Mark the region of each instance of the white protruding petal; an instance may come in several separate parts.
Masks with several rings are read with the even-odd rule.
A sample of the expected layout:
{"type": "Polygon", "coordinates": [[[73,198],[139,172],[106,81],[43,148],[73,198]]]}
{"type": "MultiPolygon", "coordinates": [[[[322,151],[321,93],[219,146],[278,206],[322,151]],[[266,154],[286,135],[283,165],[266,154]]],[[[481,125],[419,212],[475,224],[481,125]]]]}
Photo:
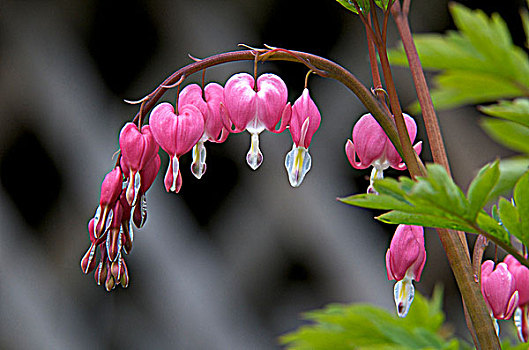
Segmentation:
{"type": "Polygon", "coordinates": [[[104,229],[103,233],[107,231],[109,228],[112,222],[113,218],[113,209],[110,209],[105,225],[105,229],[104,229]]]}
{"type": "MultiPolygon", "coordinates": [[[[133,242],[134,238],[134,233],[133,228],[132,221],[129,221],[129,234],[131,242],[133,242]]],[[[130,251],[129,252],[130,254],[130,251]]]]}
{"type": "Polygon", "coordinates": [[[140,203],[141,221],[140,229],[144,225],[147,213],[147,207],[146,194],[144,194],[141,196],[140,203]]]}
{"type": "Polygon", "coordinates": [[[288,152],[285,158],[285,165],[288,175],[289,181],[292,187],[299,187],[301,184],[306,174],[311,168],[311,157],[306,148],[302,147],[297,147],[293,143],[292,151],[288,152]]]}
{"type": "Polygon", "coordinates": [[[172,159],[172,163],[173,181],[170,189],[172,192],[176,192],[176,186],[179,168],[179,161],[175,154],[172,159]]]}
{"type": "Polygon", "coordinates": [[[194,176],[198,179],[202,177],[206,170],[206,149],[202,140],[194,146],[192,151],[193,157],[193,161],[191,166],[191,170],[194,176]]]}
{"type": "Polygon", "coordinates": [[[134,178],[134,197],[133,202],[131,205],[132,208],[136,203],[137,197],[140,189],[141,183],[141,178],[139,170],[135,175],[134,178]]]}
{"type": "Polygon", "coordinates": [[[94,217],[94,228],[95,230],[95,226],[96,228],[100,219],[101,211],[101,206],[99,205],[96,210],[94,217]]]}
{"type": "Polygon", "coordinates": [[[403,318],[407,315],[414,298],[414,288],[413,284],[412,279],[407,276],[401,280],[395,283],[394,290],[394,298],[396,306],[397,313],[399,317],[403,318]]]}
{"type": "Polygon", "coordinates": [[[496,333],[499,338],[500,331],[498,323],[498,320],[491,315],[493,322],[496,333]]]}
{"type": "Polygon", "coordinates": [[[263,155],[260,150],[259,147],[259,135],[256,133],[252,133],[251,136],[251,146],[249,151],[248,152],[246,157],[247,163],[252,169],[252,170],[256,170],[262,163],[263,159],[263,155]]]}
{"type": "Polygon", "coordinates": [[[370,184],[367,190],[367,193],[378,194],[376,195],[380,194],[375,190],[373,185],[374,185],[375,180],[383,179],[383,169],[377,168],[379,167],[374,166],[372,169],[371,175],[370,178],[370,184]]]}

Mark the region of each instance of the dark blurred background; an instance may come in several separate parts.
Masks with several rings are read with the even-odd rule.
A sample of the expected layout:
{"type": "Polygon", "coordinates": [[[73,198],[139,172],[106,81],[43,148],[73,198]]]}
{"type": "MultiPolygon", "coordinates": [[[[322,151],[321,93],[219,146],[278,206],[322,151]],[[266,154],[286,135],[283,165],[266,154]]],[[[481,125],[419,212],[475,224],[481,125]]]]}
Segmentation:
{"type": "MultiPolygon", "coordinates": [[[[163,153],[162,170],[148,195],[148,219],[144,229],[135,231],[135,248],[127,260],[131,281],[129,287],[108,293],[80,271],[79,262],[88,246],[87,222],[97,207],[101,180],[112,167],[120,129],[139,109],[122,101],[142,98],[174,71],[191,61],[186,54],[200,57],[237,49],[238,42],[260,47],[264,44],[315,53],[340,62],[370,86],[365,35],[360,21],[334,1],[226,0],[131,0],[41,1],[1,0],[0,11],[0,349],[163,349],[279,349],[276,337],[301,325],[300,313],[334,302],[370,302],[393,311],[393,283],[386,280],[384,256],[395,227],[381,224],[372,219],[379,213],[345,206],[334,198],[367,190],[369,171],[354,171],[342,151],[355,121],[366,111],[357,98],[337,82],[312,76],[308,85],[322,115],[322,124],[311,145],[313,165],[300,189],[290,188],[284,167],[284,157],[291,147],[290,134],[261,134],[261,146],[266,160],[256,173],[243,161],[249,145],[248,133],[233,135],[222,145],[207,144],[208,170],[200,182],[189,173],[190,155],[182,157],[184,184],[180,195],[166,194],[162,182],[168,157],[163,153]]],[[[476,124],[478,116],[472,107],[439,113],[455,178],[465,188],[480,166],[506,152],[494,144],[476,124]]],[[[436,282],[444,283],[447,318],[457,332],[465,335],[460,299],[435,232],[426,231],[428,258],[422,281],[415,286],[428,296],[436,282]]],[[[453,28],[445,1],[412,1],[411,22],[414,32],[442,32],[453,28]]],[[[513,33],[515,42],[522,46],[524,39],[518,12],[524,1],[495,1],[462,1],[467,6],[502,13],[513,33]]],[[[264,63],[258,71],[278,73],[288,84],[291,103],[301,94],[306,68],[292,63],[264,63]]],[[[234,73],[253,70],[251,62],[227,64],[207,70],[206,79],[223,84],[234,73]]],[[[395,69],[401,102],[406,106],[416,98],[408,70],[395,69]]],[[[390,25],[390,47],[396,44],[395,28],[390,25]]],[[[173,102],[176,94],[172,90],[163,100],[173,102]]],[[[426,137],[421,124],[418,139],[426,137]]],[[[198,74],[187,81],[201,81],[198,74]]],[[[426,148],[423,157],[430,159],[426,148]]]]}

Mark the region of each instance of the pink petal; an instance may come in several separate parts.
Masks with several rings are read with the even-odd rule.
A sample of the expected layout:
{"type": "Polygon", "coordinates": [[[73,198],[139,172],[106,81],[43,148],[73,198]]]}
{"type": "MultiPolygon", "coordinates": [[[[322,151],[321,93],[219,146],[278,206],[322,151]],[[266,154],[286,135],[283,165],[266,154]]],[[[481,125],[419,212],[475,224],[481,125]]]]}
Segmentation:
{"type": "Polygon", "coordinates": [[[290,129],[293,140],[296,145],[308,148],[311,142],[312,137],[319,127],[321,120],[321,116],[317,107],[311,98],[308,89],[305,88],[302,94],[295,102],[292,108],[292,117],[290,123],[290,129]],[[307,118],[309,122],[305,136],[302,136],[301,129],[307,118]]]}
{"type": "Polygon", "coordinates": [[[236,130],[244,130],[250,121],[256,117],[257,109],[257,94],[254,90],[255,83],[253,77],[246,73],[239,73],[231,77],[226,83],[224,90],[224,104],[231,122],[235,125],[236,130]]]}
{"type": "Polygon", "coordinates": [[[101,207],[113,205],[113,203],[117,200],[122,189],[122,181],[123,183],[121,168],[118,166],[106,175],[102,183],[101,188],[100,203],[101,207]]]}
{"type": "Polygon", "coordinates": [[[157,142],[164,151],[170,155],[174,155],[176,152],[176,148],[177,118],[173,106],[169,103],[164,102],[156,106],[152,111],[150,115],[149,123],[152,134],[157,142]]]}
{"type": "Polygon", "coordinates": [[[286,85],[281,78],[274,74],[262,74],[257,80],[257,117],[261,123],[265,126],[267,130],[274,130],[281,117],[286,104],[287,104],[288,92],[286,85]]]}
{"type": "Polygon", "coordinates": [[[205,120],[205,134],[210,141],[221,142],[222,138],[228,135],[225,131],[223,134],[224,125],[222,121],[220,106],[224,99],[224,88],[220,85],[216,83],[209,83],[204,90],[205,97],[207,105],[207,116],[205,120]]]}
{"type": "Polygon", "coordinates": [[[141,192],[145,194],[151,186],[155,179],[160,169],[161,161],[160,157],[157,153],[151,160],[140,172],[141,178],[141,192]]]}
{"type": "Polygon", "coordinates": [[[190,84],[183,88],[178,97],[178,103],[179,111],[181,111],[181,107],[189,104],[193,105],[199,109],[203,116],[204,120],[206,119],[207,111],[207,107],[206,103],[203,98],[202,94],[202,90],[200,86],[196,84],[190,84]]]}
{"type": "Polygon", "coordinates": [[[385,155],[384,153],[388,139],[382,128],[371,114],[365,114],[358,120],[353,129],[353,144],[361,164],[366,167],[370,166],[375,160],[383,158],[385,155]]]}
{"type": "Polygon", "coordinates": [[[180,156],[188,152],[199,141],[203,134],[204,130],[204,121],[201,113],[194,105],[186,105],[181,108],[181,112],[178,118],[176,137],[176,144],[175,155],[180,156]]]}
{"type": "MultiPolygon", "coordinates": [[[[402,159],[395,148],[392,143],[388,139],[388,145],[386,151],[386,158],[394,169],[401,170],[407,169],[404,163],[402,163],[402,159]]],[[[417,132],[417,127],[415,122],[413,118],[403,112],[403,116],[410,139],[413,145],[417,132]]],[[[422,146],[418,146],[417,153],[420,154],[422,146]]]]}
{"type": "Polygon", "coordinates": [[[359,169],[364,169],[370,166],[370,164],[362,164],[362,162],[356,160],[356,154],[354,145],[352,141],[348,139],[345,146],[345,151],[348,159],[350,163],[354,168],[359,169]]]}

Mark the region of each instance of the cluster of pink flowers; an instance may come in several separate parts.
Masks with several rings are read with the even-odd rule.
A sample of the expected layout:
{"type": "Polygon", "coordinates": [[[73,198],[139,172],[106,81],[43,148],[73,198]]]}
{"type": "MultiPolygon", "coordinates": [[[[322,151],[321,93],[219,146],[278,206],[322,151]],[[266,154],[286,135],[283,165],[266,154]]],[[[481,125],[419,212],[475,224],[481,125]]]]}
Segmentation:
{"type": "Polygon", "coordinates": [[[179,192],[182,185],[182,179],[179,160],[181,156],[192,150],[193,161],[191,167],[192,172],[199,180],[206,172],[206,150],[203,144],[207,141],[218,143],[224,142],[230,133],[248,131],[251,135],[251,145],[245,160],[254,171],[262,164],[263,156],[259,148],[259,134],[265,130],[281,134],[288,126],[294,143],[292,149],[287,155],[285,162],[290,184],[295,188],[300,185],[311,166],[311,159],[308,150],[311,140],[321,121],[321,116],[306,87],[292,107],[287,100],[288,90],[282,79],[273,74],[263,74],[256,79],[249,74],[239,73],[231,77],[224,87],[212,82],[203,89],[195,84],[188,85],[179,93],[176,110],[171,103],[161,103],[152,110],[148,124],[140,128],[132,123],[126,123],[119,136],[120,159],[115,168],[106,175],[101,187],[100,204],[88,226],[91,245],[81,260],[81,269],[85,274],[95,270],[95,278],[98,285],[104,284],[108,292],[119,284],[124,287],[128,287],[129,275],[124,258],[132,249],[133,235],[132,222],[138,229],[144,225],[146,217],[146,193],[159,172],[161,161],[158,152],[160,146],[169,156],[169,162],[164,181],[167,192],[179,192]],[[96,257],[98,248],[100,259],[96,265],[96,257]]]}
{"type": "Polygon", "coordinates": [[[119,141],[121,152],[119,164],[106,175],[101,186],[100,202],[95,215],[89,222],[88,228],[91,245],[81,260],[81,268],[84,273],[89,273],[95,269],[94,276],[98,285],[104,284],[105,288],[109,291],[119,284],[124,287],[128,287],[129,279],[128,271],[123,254],[131,253],[133,242],[133,232],[132,223],[140,229],[144,224],[146,219],[146,193],[152,184],[159,170],[161,162],[158,152],[159,147],[154,138],[148,125],[143,126],[140,131],[134,123],[127,123],[121,130],[119,141]],[[100,252],[100,258],[96,268],[96,254],[98,247],[100,252]]]}
{"type": "MultiPolygon", "coordinates": [[[[492,317],[496,320],[505,320],[510,319],[514,313],[514,321],[518,331],[519,339],[523,342],[527,342],[529,335],[528,315],[529,309],[529,269],[523,265],[511,255],[507,255],[503,261],[495,266],[493,261],[489,260],[485,261],[482,265],[481,272],[481,290],[492,317]]],[[[497,322],[495,324],[498,332],[497,322]]]]}

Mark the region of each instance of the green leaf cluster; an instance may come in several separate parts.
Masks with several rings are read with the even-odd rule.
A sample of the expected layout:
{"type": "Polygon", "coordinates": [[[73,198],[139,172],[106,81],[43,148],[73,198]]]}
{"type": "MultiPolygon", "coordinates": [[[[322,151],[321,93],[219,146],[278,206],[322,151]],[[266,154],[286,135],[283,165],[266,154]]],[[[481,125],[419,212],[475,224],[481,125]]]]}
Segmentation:
{"type": "Polygon", "coordinates": [[[508,231],[511,234],[520,240],[525,246],[529,245],[529,171],[527,171],[517,182],[514,188],[513,195],[513,202],[501,197],[499,201],[497,211],[502,224],[508,231]]]}
{"type": "MultiPolygon", "coordinates": [[[[525,52],[513,44],[512,39],[505,22],[497,14],[493,14],[490,18],[480,10],[471,10],[459,4],[451,3],[450,10],[458,31],[450,31],[444,35],[436,34],[425,34],[415,35],[414,38],[422,64],[425,69],[440,70],[440,74],[435,77],[435,87],[432,91],[432,97],[435,107],[439,109],[455,107],[467,104],[475,104],[528,95],[529,87],[529,61],[525,52]]],[[[408,61],[401,45],[398,49],[389,51],[390,62],[395,65],[408,66],[408,61]]],[[[529,29],[529,15],[523,17],[525,27],[529,29]]],[[[416,103],[415,110],[419,109],[416,103]]]]}
{"type": "Polygon", "coordinates": [[[443,167],[437,164],[427,164],[427,177],[418,177],[416,182],[406,177],[400,177],[398,181],[394,179],[388,178],[375,181],[374,187],[380,194],[357,194],[340,200],[348,204],[367,208],[387,210],[391,211],[376,217],[381,221],[394,224],[403,224],[452,229],[480,234],[480,229],[504,244],[509,244],[509,235],[505,228],[483,210],[484,206],[490,201],[500,178],[499,160],[482,168],[470,185],[466,195],[461,190],[454,182],[443,167]]]}
{"type": "Polygon", "coordinates": [[[512,149],[529,155],[529,99],[525,98],[519,98],[512,101],[499,101],[499,103],[492,105],[479,107],[480,111],[495,118],[484,118],[482,121],[482,126],[489,135],[498,142],[512,149]]]}
{"type": "MultiPolygon", "coordinates": [[[[355,6],[351,0],[335,0],[347,9],[352,12],[358,15],[358,11],[357,11],[355,6]]],[[[360,8],[363,13],[369,13],[370,9],[370,1],[368,0],[357,0],[357,2],[360,8]]],[[[391,0],[375,0],[375,4],[379,7],[383,9],[387,9],[388,5],[391,0]]]]}
{"type": "Polygon", "coordinates": [[[338,304],[329,305],[325,309],[308,312],[303,316],[313,324],[303,326],[293,332],[282,336],[279,341],[291,350],[364,349],[461,349],[461,343],[456,339],[449,339],[449,335],[443,327],[444,316],[441,309],[442,294],[438,289],[430,302],[416,292],[412,307],[406,318],[399,318],[385,310],[374,306],[363,304],[342,305],[338,304]]]}

